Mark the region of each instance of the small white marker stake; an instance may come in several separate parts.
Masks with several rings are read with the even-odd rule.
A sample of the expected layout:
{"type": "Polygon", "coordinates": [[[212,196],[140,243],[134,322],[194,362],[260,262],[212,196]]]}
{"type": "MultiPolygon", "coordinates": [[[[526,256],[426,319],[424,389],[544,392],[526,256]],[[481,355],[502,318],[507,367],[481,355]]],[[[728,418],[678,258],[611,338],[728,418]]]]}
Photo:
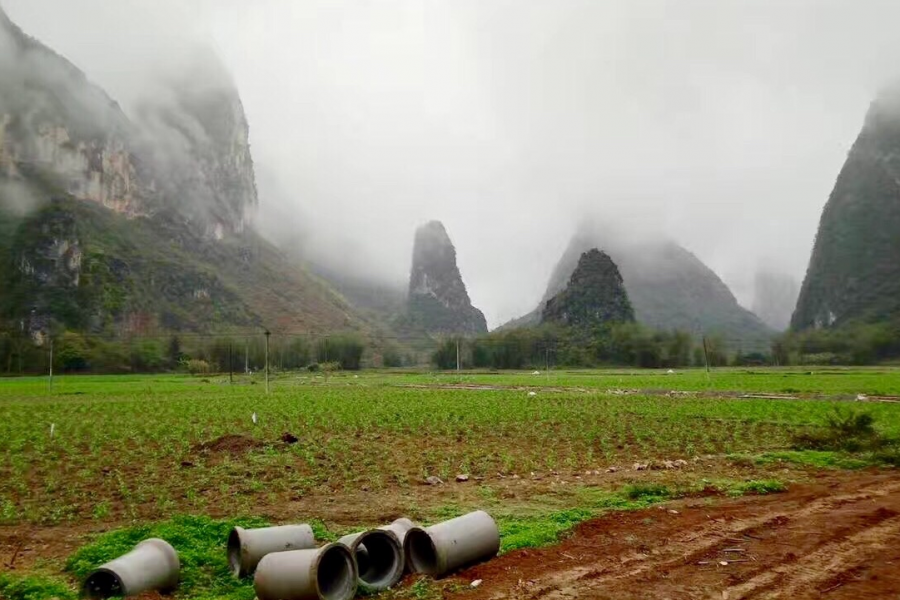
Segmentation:
{"type": "Polygon", "coordinates": [[[255,411],[252,415],[252,422],[255,424],[257,424],[258,420],[257,414],[255,411]]]}
{"type": "Polygon", "coordinates": [[[50,436],[51,440],[54,436],[55,430],[55,423],[51,423],[50,428],[50,436]]]}

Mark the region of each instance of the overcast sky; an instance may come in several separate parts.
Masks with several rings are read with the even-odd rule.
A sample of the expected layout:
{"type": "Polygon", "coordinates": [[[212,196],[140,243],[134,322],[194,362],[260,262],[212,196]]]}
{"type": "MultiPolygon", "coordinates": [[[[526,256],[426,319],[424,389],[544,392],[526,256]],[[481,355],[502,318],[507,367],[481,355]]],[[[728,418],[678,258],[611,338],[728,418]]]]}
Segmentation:
{"type": "Polygon", "coordinates": [[[888,80],[900,74],[900,2],[893,0],[790,1],[430,0],[0,0],[15,22],[71,60],[127,108],[141,93],[149,72],[176,59],[185,39],[200,38],[212,43],[233,74],[246,107],[260,183],[263,216],[303,232],[317,250],[398,281],[407,279],[414,227],[429,219],[442,219],[455,245],[469,294],[493,326],[534,308],[574,228],[586,215],[615,221],[621,228],[654,228],[678,240],[722,276],[745,306],[751,303],[753,274],[764,264],[802,279],[821,211],[874,93],[888,80]]]}

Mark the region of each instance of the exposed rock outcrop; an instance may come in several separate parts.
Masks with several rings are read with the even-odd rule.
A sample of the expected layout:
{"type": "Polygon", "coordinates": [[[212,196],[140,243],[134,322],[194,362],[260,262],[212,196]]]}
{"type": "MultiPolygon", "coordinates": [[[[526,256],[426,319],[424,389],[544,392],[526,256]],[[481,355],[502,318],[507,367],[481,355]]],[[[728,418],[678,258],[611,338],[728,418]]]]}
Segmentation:
{"type": "Polygon", "coordinates": [[[143,102],[138,109],[137,123],[141,130],[142,145],[158,172],[165,172],[166,178],[160,178],[160,187],[170,206],[191,220],[206,236],[218,239],[243,231],[252,221],[258,207],[254,168],[249,142],[249,127],[240,98],[229,73],[214,54],[206,48],[193,48],[181,65],[181,70],[163,79],[155,93],[143,102]]]}
{"type": "Polygon", "coordinates": [[[634,312],[623,283],[622,277],[616,265],[607,254],[596,249],[592,249],[582,254],[574,271],[565,289],[546,302],[542,311],[541,322],[552,322],[583,329],[590,329],[614,323],[631,322],[635,321],[634,312]]]}
{"type": "Polygon", "coordinates": [[[895,85],[881,93],[870,107],[863,127],[846,160],[824,209],[806,276],[791,323],[793,329],[821,328],[841,325],[856,321],[865,322],[880,321],[900,316],[900,85],[895,85]]]}
{"type": "Polygon", "coordinates": [[[408,298],[408,312],[413,323],[420,325],[429,333],[474,335],[487,332],[486,320],[481,311],[473,307],[456,262],[456,251],[443,225],[438,221],[432,221],[416,229],[408,298]]]}
{"type": "Polygon", "coordinates": [[[140,107],[137,121],[131,121],[103,90],[89,82],[84,74],[64,58],[22,32],[0,9],[0,177],[36,183],[46,191],[91,201],[129,217],[153,215],[161,211],[172,211],[209,239],[241,232],[254,214],[258,204],[246,120],[240,98],[226,70],[209,50],[196,49],[184,57],[181,72],[169,75],[140,107]]]}
{"type": "Polygon", "coordinates": [[[207,51],[192,52],[175,73],[167,73],[132,121],[111,98],[68,61],[24,33],[0,10],[0,331],[29,330],[37,340],[40,332],[66,330],[114,336],[123,333],[262,327],[278,330],[319,332],[360,331],[367,327],[341,297],[326,284],[289,261],[247,226],[258,203],[248,137],[248,127],[237,91],[223,68],[207,51]]]}
{"type": "Polygon", "coordinates": [[[37,181],[79,199],[92,201],[129,216],[147,213],[152,210],[153,178],[136,155],[136,131],[117,104],[100,89],[89,82],[83,73],[65,59],[22,32],[0,8],[0,177],[37,181]]]}

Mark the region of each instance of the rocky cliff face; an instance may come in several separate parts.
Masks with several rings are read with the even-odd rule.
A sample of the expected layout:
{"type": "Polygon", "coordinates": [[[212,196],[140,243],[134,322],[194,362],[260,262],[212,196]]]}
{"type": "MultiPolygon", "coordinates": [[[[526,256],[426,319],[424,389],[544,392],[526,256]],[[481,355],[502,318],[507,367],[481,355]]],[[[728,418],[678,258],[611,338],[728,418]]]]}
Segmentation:
{"type": "MultiPolygon", "coordinates": [[[[592,248],[603,248],[619,268],[629,298],[634,308],[637,321],[650,327],[663,330],[679,329],[695,335],[718,334],[742,349],[767,348],[771,331],[754,315],[740,306],[731,292],[716,274],[685,248],[670,240],[633,240],[628,236],[598,229],[585,228],[573,239],[552,273],[541,306],[565,288],[582,254],[592,248]]],[[[528,326],[540,322],[541,307],[503,327],[528,326]]]]}
{"type": "Polygon", "coordinates": [[[619,269],[608,255],[594,248],[582,254],[565,288],[545,303],[541,317],[542,322],[551,322],[584,329],[590,329],[618,322],[631,322],[635,320],[633,308],[628,298],[619,269]]]}
{"type": "Polygon", "coordinates": [[[412,321],[424,327],[429,333],[474,335],[487,332],[485,316],[472,305],[457,265],[455,249],[443,225],[436,220],[422,226],[416,231],[408,299],[408,312],[412,321]]]}
{"type": "Polygon", "coordinates": [[[24,34],[0,9],[0,177],[39,185],[42,190],[94,202],[128,217],[153,215],[161,211],[173,211],[206,237],[219,239],[242,231],[256,210],[257,197],[248,137],[248,127],[240,99],[227,73],[210,52],[200,49],[185,57],[183,72],[172,74],[141,107],[137,121],[129,120],[118,105],[71,63],[42,44],[24,34]]]}
{"type": "Polygon", "coordinates": [[[254,171],[248,141],[248,126],[238,94],[223,67],[208,53],[197,51],[186,57],[183,68],[167,75],[132,118],[67,60],[25,34],[0,11],[0,332],[27,329],[36,341],[44,331],[64,329],[113,336],[123,333],[144,334],[161,330],[203,330],[266,326],[273,330],[328,332],[365,329],[357,314],[326,284],[288,261],[247,226],[257,205],[254,171]]]}
{"type": "Polygon", "coordinates": [[[0,9],[0,177],[16,180],[39,180],[41,184],[83,200],[93,201],[115,211],[132,216],[150,212],[154,193],[152,176],[145,171],[135,152],[135,130],[120,108],[103,91],[89,83],[83,73],[63,58],[23,33],[0,9]]]}
{"type": "Polygon", "coordinates": [[[158,170],[167,174],[160,186],[171,207],[191,220],[206,236],[220,239],[230,234],[241,233],[252,221],[258,206],[254,169],[249,142],[249,128],[241,101],[230,75],[214,54],[205,48],[196,48],[185,59],[180,72],[171,74],[160,82],[160,88],[139,107],[136,118],[141,130],[143,146],[158,170]]]}
{"type": "Polygon", "coordinates": [[[879,321],[900,316],[900,191],[900,84],[881,93],[870,107],[863,127],[846,160],[824,209],[806,276],[791,323],[792,328],[801,329],[839,326],[856,321],[879,321]]]}

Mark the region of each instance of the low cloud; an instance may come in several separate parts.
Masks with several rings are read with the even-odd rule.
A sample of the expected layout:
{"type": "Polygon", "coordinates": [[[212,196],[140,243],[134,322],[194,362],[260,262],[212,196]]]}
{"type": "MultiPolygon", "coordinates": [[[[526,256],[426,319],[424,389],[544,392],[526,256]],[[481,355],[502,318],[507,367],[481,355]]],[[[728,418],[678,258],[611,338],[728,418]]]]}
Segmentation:
{"type": "Polygon", "coordinates": [[[605,221],[627,235],[654,232],[676,239],[718,272],[746,306],[751,303],[756,271],[775,270],[802,279],[822,208],[877,89],[898,75],[900,4],[877,0],[850,3],[836,0],[762,1],[545,2],[462,0],[441,3],[402,0],[371,4],[346,1],[126,0],[3,0],[9,14],[25,28],[75,62],[128,109],[146,90],[147,73],[164,69],[183,39],[210,41],[235,78],[248,113],[254,157],[260,173],[262,223],[280,237],[291,219],[307,250],[376,277],[402,282],[408,274],[414,227],[430,219],[442,219],[457,248],[461,270],[474,304],[483,310],[492,326],[530,310],[540,297],[552,269],[579,223],[587,217],[605,221]]]}

